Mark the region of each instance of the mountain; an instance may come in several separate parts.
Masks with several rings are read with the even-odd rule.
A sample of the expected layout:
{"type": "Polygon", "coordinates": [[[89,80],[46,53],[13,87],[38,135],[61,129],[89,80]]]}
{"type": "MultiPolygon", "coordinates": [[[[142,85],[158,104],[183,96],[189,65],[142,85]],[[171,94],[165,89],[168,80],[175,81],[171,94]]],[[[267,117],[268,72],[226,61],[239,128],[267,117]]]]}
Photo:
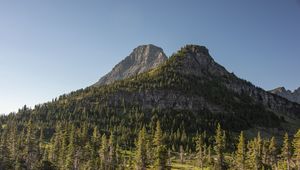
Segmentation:
{"type": "MultiPolygon", "coordinates": [[[[236,146],[237,134],[244,130],[246,136],[254,143],[247,145],[247,154],[254,149],[261,148],[270,140],[266,139],[262,142],[254,142],[263,139],[257,134],[257,139],[252,140],[258,130],[263,138],[268,138],[275,135],[277,139],[282,139],[283,133],[288,132],[291,136],[300,126],[300,105],[259,88],[229,72],[211,57],[207,48],[203,46],[193,45],[186,45],[174,54],[164,62],[149,70],[126,78],[113,81],[106,85],[92,86],[63,95],[50,102],[38,105],[31,109],[25,106],[16,113],[0,116],[0,169],[17,169],[21,168],[26,169],[85,169],[89,167],[97,167],[91,169],[119,169],[115,167],[130,167],[127,169],[134,169],[131,163],[141,150],[139,146],[144,146],[147,150],[147,157],[150,161],[148,168],[152,168],[153,164],[161,156],[152,156],[158,153],[164,157],[168,149],[179,163],[179,152],[187,154],[186,158],[196,164],[197,159],[195,139],[203,138],[203,146],[214,148],[219,145],[226,145],[225,153],[226,163],[233,162],[234,157],[229,156],[236,146]],[[154,145],[159,142],[161,146],[154,145]]],[[[217,157],[216,153],[212,152],[212,157],[217,157]]]]}
{"type": "MultiPolygon", "coordinates": [[[[261,128],[274,129],[285,131],[292,131],[295,127],[299,127],[300,109],[300,105],[289,101],[255,86],[248,82],[239,78],[214,61],[206,47],[195,45],[187,45],[181,49],[167,60],[156,67],[140,74],[112,82],[106,86],[94,86],[74,92],[70,94],[61,96],[57,101],[43,105],[43,108],[52,109],[45,111],[41,111],[39,107],[34,110],[34,116],[40,117],[37,120],[47,117],[54,118],[50,121],[62,121],[67,118],[74,121],[79,119],[100,120],[99,126],[107,127],[112,118],[119,121],[123,128],[128,128],[141,123],[148,124],[155,120],[159,119],[163,123],[165,128],[176,130],[180,127],[185,129],[189,135],[194,134],[202,129],[213,129],[218,121],[227,129],[233,131],[247,130],[261,128]],[[134,120],[131,114],[136,114],[134,120]]],[[[156,49],[158,56],[163,56],[162,50],[151,45],[137,47],[132,54],[113,69],[113,73],[127,60],[140,56],[146,57],[150,55],[136,55],[139,54],[149,54],[152,49],[156,49]]],[[[146,61],[141,57],[139,61],[146,61]]],[[[130,66],[136,65],[131,63],[130,66]]]]}
{"type": "MultiPolygon", "coordinates": [[[[253,85],[245,80],[240,79],[233,74],[229,73],[226,69],[214,61],[209,54],[208,49],[202,46],[192,45],[188,45],[180,50],[165,63],[156,68],[138,76],[117,82],[109,87],[114,89],[109,98],[103,98],[103,101],[110,103],[112,108],[117,108],[121,106],[115,103],[122,103],[121,99],[125,99],[125,105],[130,105],[134,104],[140,107],[142,111],[151,115],[152,108],[158,108],[167,112],[188,112],[194,116],[194,120],[201,120],[203,115],[208,114],[218,120],[223,122],[228,129],[234,129],[238,130],[261,126],[266,127],[281,127],[280,124],[287,122],[291,125],[299,127],[298,121],[300,117],[300,105],[290,102],[253,85]]],[[[192,117],[187,119],[193,119],[192,117]]]]}
{"type": "Polygon", "coordinates": [[[283,87],[280,87],[275,89],[274,89],[270,91],[272,93],[278,95],[291,101],[300,104],[300,87],[293,92],[289,91],[291,90],[287,90],[283,87]]]}
{"type": "Polygon", "coordinates": [[[148,45],[141,45],[134,49],[132,53],[119,63],[107,74],[100,79],[95,85],[96,86],[107,84],[109,84],[117,80],[119,80],[133,76],[144,72],[157,66],[161,64],[167,60],[167,56],[166,56],[161,48],[150,44],[148,45]]]}
{"type": "Polygon", "coordinates": [[[193,134],[202,129],[213,129],[218,121],[224,128],[233,131],[247,130],[261,128],[274,129],[285,131],[293,131],[294,127],[299,127],[300,111],[300,105],[292,102],[255,86],[249,82],[241,79],[228,71],[211,57],[207,48],[203,46],[193,45],[188,45],[184,47],[165,61],[165,57],[161,49],[152,45],[138,46],[129,56],[114,68],[112,72],[108,74],[105,83],[111,83],[106,86],[93,86],[73,92],[69,94],[60,96],[57,100],[37,107],[27,114],[17,114],[17,118],[30,115],[38,121],[48,118],[52,121],[63,121],[67,118],[72,121],[93,120],[95,123],[100,120],[99,126],[107,127],[112,118],[119,123],[125,129],[140,123],[147,124],[158,119],[163,123],[165,128],[172,129],[176,131],[178,127],[184,128],[189,134],[193,134]],[[146,63],[144,61],[148,61],[149,57],[156,61],[158,60],[161,64],[145,72],[130,77],[129,70],[133,70],[138,73],[147,68],[134,63],[146,63]],[[123,80],[120,75],[117,81],[115,75],[119,74],[121,70],[127,70],[126,74],[122,74],[123,80]],[[136,114],[133,119],[131,114],[136,114]],[[125,65],[130,67],[120,67],[125,65]]]}

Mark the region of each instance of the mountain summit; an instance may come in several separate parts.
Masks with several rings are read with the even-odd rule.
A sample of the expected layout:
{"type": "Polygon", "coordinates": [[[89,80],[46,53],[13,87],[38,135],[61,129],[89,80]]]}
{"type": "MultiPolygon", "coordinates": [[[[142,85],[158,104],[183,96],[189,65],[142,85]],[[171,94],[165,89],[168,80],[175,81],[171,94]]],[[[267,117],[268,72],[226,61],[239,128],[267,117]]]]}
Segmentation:
{"type": "Polygon", "coordinates": [[[161,64],[167,60],[167,57],[161,48],[151,44],[147,44],[149,45],[141,45],[134,49],[132,53],[119,63],[107,74],[100,79],[95,85],[96,86],[107,84],[111,84],[113,82],[117,80],[121,80],[141,73],[145,72],[161,64]]]}
{"type": "Polygon", "coordinates": [[[289,90],[287,90],[283,87],[279,87],[270,91],[272,93],[280,96],[289,100],[293,102],[299,103],[300,105],[300,87],[293,92],[289,90]]]}

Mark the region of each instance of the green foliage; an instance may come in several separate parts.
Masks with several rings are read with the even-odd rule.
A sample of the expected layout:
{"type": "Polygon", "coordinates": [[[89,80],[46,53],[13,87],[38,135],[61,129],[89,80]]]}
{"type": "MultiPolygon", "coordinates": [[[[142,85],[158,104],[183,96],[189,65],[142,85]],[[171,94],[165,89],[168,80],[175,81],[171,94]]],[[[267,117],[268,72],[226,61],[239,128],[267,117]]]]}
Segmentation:
{"type": "Polygon", "coordinates": [[[245,167],[246,161],[246,145],[245,140],[244,133],[243,130],[240,134],[239,139],[238,146],[237,144],[237,149],[235,157],[236,165],[237,169],[244,170],[246,169],[246,165],[245,167]]]}
{"type": "Polygon", "coordinates": [[[167,150],[166,146],[163,141],[163,135],[159,120],[158,122],[157,120],[156,127],[156,128],[153,141],[155,149],[154,147],[155,155],[154,153],[155,159],[155,160],[154,164],[156,169],[161,170],[165,169],[167,161],[167,150]]]}
{"type": "Polygon", "coordinates": [[[217,169],[224,169],[224,154],[226,143],[226,139],[225,141],[226,136],[225,135],[225,131],[222,130],[220,124],[217,125],[215,140],[214,148],[217,159],[216,157],[216,165],[215,165],[217,169]]]}
{"type": "Polygon", "coordinates": [[[300,129],[299,129],[294,136],[293,143],[294,150],[294,154],[293,156],[296,161],[298,168],[299,170],[300,168],[300,129]]]}
{"type": "Polygon", "coordinates": [[[147,166],[147,159],[146,136],[146,130],[144,126],[140,131],[138,137],[137,145],[136,149],[136,153],[135,164],[137,170],[145,170],[147,166]]]}
{"type": "Polygon", "coordinates": [[[282,164],[282,169],[290,169],[290,165],[291,153],[291,145],[289,139],[289,137],[287,133],[285,133],[283,141],[283,144],[281,150],[281,155],[283,163],[282,162],[283,166],[282,164]]]}

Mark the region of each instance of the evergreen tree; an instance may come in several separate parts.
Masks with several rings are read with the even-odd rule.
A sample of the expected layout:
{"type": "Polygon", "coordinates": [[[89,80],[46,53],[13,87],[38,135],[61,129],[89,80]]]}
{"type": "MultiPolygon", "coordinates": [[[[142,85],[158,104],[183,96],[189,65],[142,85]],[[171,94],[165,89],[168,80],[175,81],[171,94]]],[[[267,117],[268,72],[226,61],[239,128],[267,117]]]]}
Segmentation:
{"type": "Polygon", "coordinates": [[[93,133],[91,141],[92,144],[90,152],[92,161],[92,165],[95,167],[96,167],[100,168],[98,167],[99,163],[99,160],[97,158],[97,152],[96,152],[98,149],[100,143],[100,139],[99,132],[97,126],[95,126],[93,130],[93,133]]]}
{"type": "Polygon", "coordinates": [[[217,126],[215,138],[215,144],[214,149],[217,157],[216,164],[216,169],[224,169],[224,157],[223,153],[224,155],[225,143],[225,136],[224,132],[221,128],[220,124],[217,125],[217,126]]]}
{"type": "Polygon", "coordinates": [[[76,126],[72,125],[71,129],[69,136],[69,142],[67,148],[66,160],[65,165],[64,164],[65,169],[74,169],[74,167],[75,161],[74,163],[75,155],[75,147],[76,149],[75,144],[75,127],[76,126]]]}
{"type": "Polygon", "coordinates": [[[103,134],[101,140],[101,145],[99,153],[100,157],[101,167],[101,169],[107,169],[108,161],[108,153],[109,149],[108,151],[109,146],[108,148],[107,138],[106,134],[103,134]]]}
{"type": "Polygon", "coordinates": [[[138,137],[136,152],[135,157],[135,165],[137,170],[145,170],[146,168],[147,159],[146,140],[146,130],[144,126],[140,131],[138,137]]]}
{"type": "Polygon", "coordinates": [[[60,124],[58,123],[56,126],[54,135],[52,136],[51,140],[51,144],[49,152],[49,160],[52,162],[56,165],[58,164],[58,158],[60,146],[61,136],[61,128],[62,128],[60,124]]]}
{"type": "Polygon", "coordinates": [[[197,141],[196,142],[196,148],[197,154],[199,165],[200,168],[203,169],[204,160],[206,155],[205,154],[205,146],[203,136],[201,133],[198,137],[197,141]]]}
{"type": "Polygon", "coordinates": [[[26,131],[27,131],[26,135],[25,144],[24,152],[25,160],[27,168],[32,169],[33,169],[34,165],[37,164],[38,156],[39,156],[36,137],[34,131],[32,121],[30,120],[27,125],[26,131]]]}
{"type": "Polygon", "coordinates": [[[298,169],[299,170],[300,170],[300,129],[299,129],[294,136],[293,142],[294,152],[293,156],[296,161],[296,162],[298,169]]]}
{"type": "Polygon", "coordinates": [[[262,168],[261,152],[262,146],[262,141],[260,135],[260,133],[258,133],[257,137],[248,143],[247,148],[248,148],[247,157],[247,168],[250,169],[258,170],[262,168]]]}
{"type": "Polygon", "coordinates": [[[287,133],[285,133],[283,141],[283,144],[281,150],[281,156],[283,160],[285,163],[285,168],[286,170],[290,170],[290,164],[291,152],[291,148],[289,140],[289,137],[287,133]]]}
{"type": "Polygon", "coordinates": [[[109,163],[110,169],[116,169],[118,163],[117,160],[117,143],[115,134],[112,132],[111,132],[109,140],[109,163]]]}
{"type": "Polygon", "coordinates": [[[163,135],[160,123],[161,122],[157,121],[156,126],[154,137],[153,141],[154,145],[154,147],[157,147],[163,144],[163,135]]]}
{"type": "Polygon", "coordinates": [[[0,143],[0,169],[12,169],[12,163],[9,156],[9,150],[7,146],[8,146],[7,136],[6,133],[8,132],[5,132],[1,134],[0,143]]]}
{"type": "Polygon", "coordinates": [[[162,137],[163,135],[161,128],[160,123],[161,122],[157,121],[156,126],[156,128],[154,136],[154,140],[153,140],[155,148],[155,155],[154,153],[155,159],[155,165],[156,169],[161,170],[165,169],[166,168],[167,154],[167,150],[165,145],[164,145],[162,137]]]}
{"type": "Polygon", "coordinates": [[[236,161],[237,165],[236,163],[237,168],[241,170],[245,170],[246,166],[245,168],[246,156],[246,146],[245,139],[243,131],[240,134],[239,139],[238,146],[237,144],[237,149],[235,157],[236,161]]]}
{"type": "Polygon", "coordinates": [[[270,162],[269,147],[269,142],[266,138],[265,140],[262,140],[262,149],[261,154],[262,152],[261,157],[262,163],[267,164],[271,163],[270,162]]]}
{"type": "Polygon", "coordinates": [[[207,162],[208,166],[211,166],[213,162],[212,157],[212,148],[210,144],[207,148],[207,162]]]}
{"type": "Polygon", "coordinates": [[[272,137],[270,141],[268,150],[269,156],[269,162],[272,167],[276,167],[277,158],[276,141],[274,137],[272,137]]]}

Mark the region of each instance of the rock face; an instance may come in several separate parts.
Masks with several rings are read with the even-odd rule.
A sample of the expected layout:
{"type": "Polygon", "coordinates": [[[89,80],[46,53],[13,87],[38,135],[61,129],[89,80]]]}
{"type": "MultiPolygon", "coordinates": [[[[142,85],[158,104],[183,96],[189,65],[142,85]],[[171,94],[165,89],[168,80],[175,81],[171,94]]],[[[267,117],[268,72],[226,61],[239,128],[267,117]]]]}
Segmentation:
{"type": "Polygon", "coordinates": [[[150,44],[148,45],[141,45],[134,49],[132,53],[119,63],[107,74],[103,77],[96,83],[95,82],[94,86],[98,86],[112,83],[112,82],[130,77],[147,71],[158,66],[167,60],[167,56],[166,56],[161,48],[150,44]]]}
{"type": "Polygon", "coordinates": [[[300,87],[293,92],[289,91],[291,90],[287,90],[283,87],[280,87],[275,89],[274,89],[270,91],[272,93],[280,96],[289,100],[293,102],[295,102],[300,104],[300,87]]]}

